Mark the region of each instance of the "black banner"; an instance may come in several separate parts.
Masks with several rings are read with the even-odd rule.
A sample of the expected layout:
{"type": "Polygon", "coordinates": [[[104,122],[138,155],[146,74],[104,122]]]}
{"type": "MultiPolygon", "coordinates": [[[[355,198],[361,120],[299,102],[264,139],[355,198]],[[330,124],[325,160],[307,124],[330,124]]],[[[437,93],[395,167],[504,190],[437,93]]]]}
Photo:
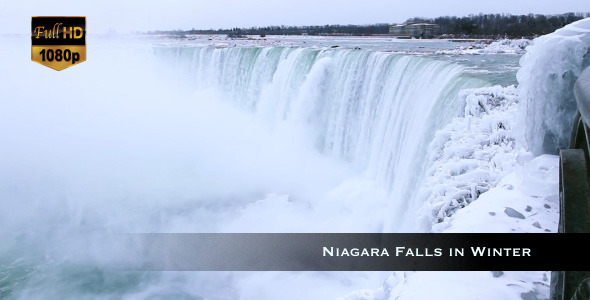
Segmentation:
{"type": "Polygon", "coordinates": [[[329,234],[325,233],[315,234],[292,233],[284,234],[219,234],[148,233],[144,234],[125,234],[114,239],[113,250],[120,259],[117,263],[117,267],[128,270],[195,271],[397,271],[544,271],[550,270],[571,271],[590,270],[589,250],[585,246],[590,239],[590,234],[329,234]]]}

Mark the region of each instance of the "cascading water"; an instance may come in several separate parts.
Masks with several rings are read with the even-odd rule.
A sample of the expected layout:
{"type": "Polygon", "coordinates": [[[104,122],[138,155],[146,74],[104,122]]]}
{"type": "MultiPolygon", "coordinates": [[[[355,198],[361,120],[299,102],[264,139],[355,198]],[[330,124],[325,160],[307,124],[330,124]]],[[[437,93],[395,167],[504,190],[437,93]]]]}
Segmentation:
{"type": "MultiPolygon", "coordinates": [[[[28,36],[0,36],[0,63],[7,72],[0,72],[0,283],[0,299],[331,299],[358,291],[351,299],[417,298],[415,292],[454,299],[469,299],[475,290],[488,299],[520,299],[549,284],[540,276],[480,273],[465,275],[466,281],[448,273],[422,274],[409,279],[403,271],[383,282],[389,274],[370,272],[113,272],[114,259],[107,251],[115,232],[391,232],[416,231],[414,211],[425,202],[428,212],[453,208],[454,194],[468,193],[477,196],[476,186],[485,176],[493,187],[502,162],[512,165],[516,149],[507,130],[516,127],[505,113],[517,102],[514,88],[481,90],[458,98],[459,90],[490,85],[453,62],[464,58],[423,55],[402,55],[376,51],[290,47],[178,47],[179,42],[152,50],[152,42],[135,44],[126,38],[111,40],[88,35],[88,62],[57,74],[28,62],[30,53],[28,36]],[[426,168],[437,176],[430,186],[444,185],[432,199],[418,199],[426,168]],[[435,133],[463,109],[466,119],[456,119],[427,147],[435,133]],[[488,103],[507,106],[487,116],[488,103]],[[429,167],[431,154],[446,158],[429,167]],[[478,153],[481,164],[470,157],[470,150],[478,153]]],[[[538,39],[522,61],[518,87],[523,106],[522,127],[533,152],[542,153],[568,141],[562,135],[571,111],[567,108],[553,113],[570,92],[568,86],[588,62],[588,20],[577,22],[556,36],[538,39]]],[[[484,55],[469,56],[466,64],[479,77],[509,65],[484,55]]],[[[429,214],[427,229],[440,217],[429,214]]],[[[510,83],[511,71],[498,75],[510,83]]],[[[486,206],[479,213],[492,217],[486,206]]],[[[487,230],[497,227],[477,224],[487,230]]]]}
{"type": "Polygon", "coordinates": [[[421,205],[416,197],[428,159],[427,146],[435,132],[458,114],[461,107],[457,95],[461,89],[487,85],[486,81],[469,76],[460,65],[419,56],[401,55],[375,51],[284,47],[156,47],[154,57],[151,46],[88,39],[92,58],[77,68],[51,76],[33,64],[23,66],[12,58],[30,54],[26,41],[9,39],[0,60],[11,72],[2,73],[0,107],[0,197],[3,208],[0,214],[0,299],[107,299],[194,298],[201,295],[210,299],[324,299],[383,282],[382,275],[370,273],[225,274],[179,273],[121,273],[110,270],[112,258],[103,252],[115,232],[390,232],[415,230],[413,212],[421,205]]]}
{"type": "Polygon", "coordinates": [[[296,122],[310,128],[309,136],[321,152],[348,161],[389,192],[391,200],[389,224],[385,224],[384,231],[412,230],[412,211],[418,204],[412,200],[420,187],[427,157],[426,149],[435,131],[459,113],[458,93],[461,89],[485,86],[485,82],[465,74],[459,65],[418,56],[394,55],[389,53],[357,50],[328,50],[288,47],[242,48],[186,47],[182,48],[156,48],[156,55],[162,57],[196,88],[216,87],[222,90],[233,103],[252,112],[272,127],[278,122],[296,122]]]}

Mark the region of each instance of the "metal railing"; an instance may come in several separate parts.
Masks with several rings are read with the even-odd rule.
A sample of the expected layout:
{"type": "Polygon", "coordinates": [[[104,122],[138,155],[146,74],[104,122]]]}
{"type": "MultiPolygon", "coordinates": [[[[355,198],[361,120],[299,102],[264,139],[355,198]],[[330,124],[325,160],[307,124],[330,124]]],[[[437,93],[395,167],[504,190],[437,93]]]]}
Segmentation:
{"type": "MultiPolygon", "coordinates": [[[[559,233],[590,233],[590,188],[589,184],[590,172],[590,161],[589,157],[590,141],[590,129],[588,125],[590,121],[590,67],[584,70],[580,75],[574,86],[574,92],[578,108],[578,112],[573,125],[570,149],[564,149],[560,151],[560,210],[559,233]]],[[[585,279],[590,277],[590,271],[553,271],[551,278],[551,300],[570,300],[576,294],[576,290],[585,279]]],[[[588,290],[587,281],[584,285],[588,290]]],[[[580,299],[578,294],[576,300],[580,299]]]]}

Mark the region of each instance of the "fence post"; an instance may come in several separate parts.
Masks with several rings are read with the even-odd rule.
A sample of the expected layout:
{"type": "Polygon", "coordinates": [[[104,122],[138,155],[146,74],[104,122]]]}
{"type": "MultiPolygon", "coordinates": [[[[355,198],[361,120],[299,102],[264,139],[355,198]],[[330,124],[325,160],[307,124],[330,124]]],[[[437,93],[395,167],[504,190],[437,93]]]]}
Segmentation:
{"type": "MultiPolygon", "coordinates": [[[[590,130],[586,124],[590,124],[590,68],[586,68],[580,75],[574,86],[574,92],[579,112],[574,121],[570,149],[560,150],[560,182],[559,186],[560,198],[560,210],[559,233],[590,233],[590,191],[589,180],[590,176],[589,159],[590,140],[589,136],[590,130]]],[[[583,280],[590,277],[590,271],[553,271],[551,278],[551,300],[567,300],[571,299],[579,285],[583,280]]]]}

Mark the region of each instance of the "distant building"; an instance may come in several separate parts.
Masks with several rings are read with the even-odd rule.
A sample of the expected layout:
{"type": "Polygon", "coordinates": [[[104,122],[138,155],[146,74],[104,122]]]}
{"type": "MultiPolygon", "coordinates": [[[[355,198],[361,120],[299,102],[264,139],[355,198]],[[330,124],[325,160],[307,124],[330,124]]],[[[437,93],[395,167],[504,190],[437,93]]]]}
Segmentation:
{"type": "Polygon", "coordinates": [[[389,34],[401,38],[433,38],[438,30],[440,26],[436,24],[422,23],[416,23],[414,24],[406,24],[394,25],[390,26],[389,30],[389,34]]]}

